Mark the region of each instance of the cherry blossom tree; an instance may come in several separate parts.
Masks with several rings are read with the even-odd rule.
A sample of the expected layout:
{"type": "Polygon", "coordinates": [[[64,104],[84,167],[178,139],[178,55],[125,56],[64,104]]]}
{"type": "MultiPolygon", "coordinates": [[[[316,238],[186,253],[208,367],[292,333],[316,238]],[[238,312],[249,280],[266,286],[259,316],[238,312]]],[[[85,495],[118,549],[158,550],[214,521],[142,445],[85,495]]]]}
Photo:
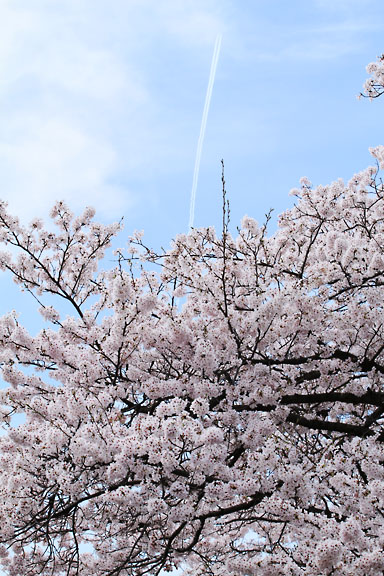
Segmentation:
{"type": "Polygon", "coordinates": [[[364,84],[364,91],[361,96],[369,97],[371,100],[380,96],[384,93],[384,53],[378,57],[376,62],[373,62],[368,65],[366,69],[370,76],[364,84]]]}
{"type": "MultiPolygon", "coordinates": [[[[45,323],[38,335],[29,334],[13,311],[0,320],[0,358],[3,379],[10,385],[0,391],[4,432],[0,439],[0,559],[6,575],[129,576],[156,575],[181,565],[184,575],[380,575],[384,573],[384,189],[379,172],[384,165],[384,147],[372,149],[376,164],[345,182],[314,188],[303,178],[294,207],[281,215],[277,232],[268,236],[267,227],[246,216],[235,238],[230,234],[228,205],[224,202],[222,234],[209,227],[176,237],[170,250],[158,255],[145,245],[142,234],[134,234],[125,250],[116,250],[114,265],[103,270],[98,267],[121,225],[97,225],[89,208],[78,218],[61,202],[52,209],[55,232],[37,219],[25,228],[0,205],[0,238],[8,251],[1,252],[0,264],[24,291],[34,296],[45,323]],[[12,425],[12,416],[25,414],[24,424],[12,425]]],[[[373,98],[384,89],[381,58],[365,91],[373,98]]]]}

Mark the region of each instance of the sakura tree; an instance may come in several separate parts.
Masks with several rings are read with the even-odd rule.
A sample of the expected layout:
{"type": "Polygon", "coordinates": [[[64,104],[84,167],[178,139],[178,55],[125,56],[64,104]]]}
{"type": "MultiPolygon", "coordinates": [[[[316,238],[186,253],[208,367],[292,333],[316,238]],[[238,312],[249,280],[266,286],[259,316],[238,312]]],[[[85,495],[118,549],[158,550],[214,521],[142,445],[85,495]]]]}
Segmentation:
{"type": "MultiPolygon", "coordinates": [[[[0,320],[2,378],[10,385],[1,391],[3,434],[0,439],[0,553],[3,570],[10,576],[129,576],[155,575],[181,565],[186,575],[308,575],[378,575],[384,573],[384,189],[379,172],[384,166],[384,147],[371,150],[378,162],[344,184],[341,180],[315,189],[304,178],[294,207],[280,216],[278,232],[268,236],[267,227],[246,216],[236,238],[229,231],[227,206],[224,202],[222,231],[219,236],[213,228],[196,229],[175,239],[170,251],[156,255],[136,233],[125,250],[116,251],[114,267],[97,268],[120,226],[95,224],[92,209],[75,218],[63,203],[57,203],[51,212],[56,232],[35,219],[27,228],[0,206],[0,239],[9,249],[0,254],[1,269],[10,271],[17,285],[34,296],[46,324],[36,336],[26,332],[13,311],[0,320]],[[17,412],[25,415],[25,423],[16,426],[10,421],[17,412]]],[[[376,92],[384,89],[380,60],[373,80],[376,92]]]]}

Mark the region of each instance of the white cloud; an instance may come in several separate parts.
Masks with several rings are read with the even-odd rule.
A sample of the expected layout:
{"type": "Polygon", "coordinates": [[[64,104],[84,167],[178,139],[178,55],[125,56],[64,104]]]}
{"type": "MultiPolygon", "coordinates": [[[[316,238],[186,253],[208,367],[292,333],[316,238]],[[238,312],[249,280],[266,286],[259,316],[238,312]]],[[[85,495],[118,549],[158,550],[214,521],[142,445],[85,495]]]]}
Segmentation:
{"type": "Polygon", "coordinates": [[[23,218],[31,217],[31,212],[40,214],[46,212],[57,198],[65,199],[73,206],[79,209],[86,204],[91,205],[95,204],[102,205],[104,213],[114,212],[114,208],[122,208],[121,190],[107,183],[116,166],[116,153],[107,143],[91,139],[88,134],[82,132],[75,126],[71,126],[58,119],[50,119],[45,122],[32,121],[23,140],[13,143],[0,145],[0,171],[8,182],[13,190],[21,190],[22,194],[13,194],[9,195],[10,209],[15,211],[23,218]]]}
{"type": "MultiPolygon", "coordinates": [[[[75,95],[108,101],[112,101],[120,96],[128,88],[123,65],[118,60],[115,54],[101,50],[89,50],[79,42],[69,48],[64,45],[55,47],[53,51],[49,52],[42,62],[36,57],[36,61],[29,71],[39,78],[45,88],[54,87],[75,95]]],[[[137,80],[129,86],[129,97],[135,102],[145,98],[146,92],[137,80]]]]}
{"type": "Polygon", "coordinates": [[[0,3],[0,86],[3,90],[5,84],[12,82],[18,75],[18,71],[13,64],[20,58],[20,40],[36,28],[36,18],[33,13],[17,9],[15,5],[12,5],[10,0],[2,0],[0,3]]]}
{"type": "Polygon", "coordinates": [[[203,3],[192,0],[185,0],[182,2],[176,0],[165,2],[159,2],[155,5],[166,32],[172,34],[184,44],[187,42],[194,45],[198,44],[211,46],[217,34],[225,34],[227,28],[221,11],[216,3],[209,1],[203,3]]]}

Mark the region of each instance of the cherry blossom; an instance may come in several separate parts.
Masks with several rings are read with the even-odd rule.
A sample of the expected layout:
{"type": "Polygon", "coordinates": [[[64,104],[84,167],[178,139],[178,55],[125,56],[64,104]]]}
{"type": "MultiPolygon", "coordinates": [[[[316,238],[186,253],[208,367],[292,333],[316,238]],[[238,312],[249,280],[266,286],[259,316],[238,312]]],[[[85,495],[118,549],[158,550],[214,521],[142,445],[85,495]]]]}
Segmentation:
{"type": "Polygon", "coordinates": [[[366,70],[370,77],[366,81],[364,85],[364,90],[362,95],[368,97],[372,99],[376,98],[382,95],[384,91],[384,53],[377,58],[376,62],[372,62],[367,65],[366,70]]]}

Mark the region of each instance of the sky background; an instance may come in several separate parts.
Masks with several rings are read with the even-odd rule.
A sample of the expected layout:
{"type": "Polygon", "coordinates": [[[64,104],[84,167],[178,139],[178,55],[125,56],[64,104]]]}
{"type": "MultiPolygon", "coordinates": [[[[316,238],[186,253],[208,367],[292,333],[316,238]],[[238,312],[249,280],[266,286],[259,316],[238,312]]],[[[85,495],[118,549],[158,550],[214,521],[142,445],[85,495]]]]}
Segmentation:
{"type": "MultiPolygon", "coordinates": [[[[102,222],[109,222],[124,217],[126,236],[136,229],[144,229],[147,243],[156,248],[167,247],[177,233],[187,231],[195,155],[214,45],[218,33],[223,36],[204,144],[196,198],[195,226],[220,225],[221,209],[220,159],[224,159],[233,231],[245,213],[261,221],[271,207],[276,215],[293,205],[290,188],[297,186],[301,176],[307,176],[315,184],[326,184],[340,177],[347,179],[373,162],[367,148],[383,143],[384,100],[373,102],[356,98],[366,77],[365,66],[384,51],[384,2],[380,0],[106,0],[0,0],[0,197],[9,201],[10,210],[26,222],[36,216],[46,217],[55,200],[65,199],[77,213],[87,205],[94,205],[102,222]]],[[[33,300],[21,295],[4,273],[0,277],[0,313],[14,308],[22,312],[21,321],[33,328],[39,327],[33,300]]]]}
{"type": "Polygon", "coordinates": [[[151,245],[168,245],[172,236],[187,229],[195,154],[213,50],[217,34],[222,34],[222,43],[205,138],[196,201],[195,225],[219,224],[221,207],[220,161],[223,157],[234,227],[246,212],[260,221],[270,207],[278,214],[292,204],[288,194],[304,174],[316,184],[350,176],[370,163],[368,147],[382,143],[382,102],[358,101],[356,97],[365,78],[365,66],[384,50],[384,3],[380,0],[303,0],[286,2],[273,0],[136,0],[0,0],[0,152],[1,196],[9,201],[11,210],[25,220],[46,215],[56,199],[65,199],[78,212],[86,205],[95,205],[100,218],[107,222],[124,216],[126,233],[143,228],[151,245]]]}
{"type": "MultiPolygon", "coordinates": [[[[126,237],[135,229],[144,229],[146,242],[155,248],[168,247],[173,236],[188,229],[190,198],[197,143],[215,40],[221,33],[222,43],[205,136],[196,199],[195,226],[220,225],[221,211],[220,159],[224,160],[233,231],[245,213],[262,222],[265,213],[273,207],[275,217],[293,204],[290,189],[298,185],[301,176],[307,176],[315,184],[326,184],[340,177],[347,179],[373,162],[367,148],[383,143],[383,102],[356,99],[366,77],[365,66],[384,51],[384,3],[380,0],[119,0],[0,0],[0,197],[9,201],[10,210],[26,222],[37,216],[46,217],[55,200],[65,199],[76,212],[92,204],[101,220],[108,223],[124,216],[126,237]]],[[[22,311],[27,322],[35,303],[20,295],[4,273],[0,277],[0,312],[15,308],[22,311]]]]}

